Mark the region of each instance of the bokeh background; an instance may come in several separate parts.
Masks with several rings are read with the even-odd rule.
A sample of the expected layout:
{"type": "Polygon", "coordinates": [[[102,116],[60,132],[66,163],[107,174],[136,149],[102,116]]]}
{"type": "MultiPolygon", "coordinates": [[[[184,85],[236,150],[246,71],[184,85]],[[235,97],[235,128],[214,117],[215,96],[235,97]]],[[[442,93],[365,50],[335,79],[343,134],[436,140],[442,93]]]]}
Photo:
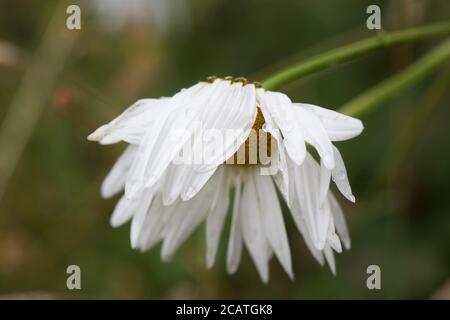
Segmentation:
{"type": "MultiPolygon", "coordinates": [[[[125,145],[101,146],[87,142],[86,136],[97,127],[113,118],[136,100],[145,97],[168,96],[210,75],[234,75],[259,80],[291,62],[376,34],[365,27],[367,5],[378,4],[381,8],[383,29],[391,31],[450,19],[450,3],[446,0],[347,1],[191,0],[131,1],[103,0],[79,1],[52,1],[0,0],[0,298],[127,299],[184,298],[347,299],[385,299],[450,298],[450,159],[449,108],[450,68],[448,64],[429,77],[391,99],[363,118],[366,129],[359,138],[338,144],[345,159],[357,202],[354,206],[341,198],[352,238],[352,249],[337,256],[337,275],[333,276],[328,268],[318,265],[307,250],[289,215],[285,215],[296,278],[292,282],[274,259],[270,263],[270,284],[262,285],[246,250],[238,273],[230,277],[225,271],[226,233],[222,235],[221,248],[214,269],[206,270],[203,225],[178,252],[169,265],[160,261],[158,247],[145,254],[132,250],[129,241],[129,225],[114,230],[109,224],[109,217],[117,199],[103,200],[98,193],[101,181],[125,145]],[[81,6],[82,30],[69,31],[65,29],[66,9],[70,3],[81,6]],[[82,290],[70,291],[66,287],[66,267],[72,264],[80,265],[82,272],[82,290]],[[372,264],[380,265],[382,289],[370,291],[366,286],[366,268],[372,264]]],[[[297,81],[281,89],[294,100],[337,109],[353,97],[408,66],[442,40],[440,37],[382,50],[297,81]]]]}

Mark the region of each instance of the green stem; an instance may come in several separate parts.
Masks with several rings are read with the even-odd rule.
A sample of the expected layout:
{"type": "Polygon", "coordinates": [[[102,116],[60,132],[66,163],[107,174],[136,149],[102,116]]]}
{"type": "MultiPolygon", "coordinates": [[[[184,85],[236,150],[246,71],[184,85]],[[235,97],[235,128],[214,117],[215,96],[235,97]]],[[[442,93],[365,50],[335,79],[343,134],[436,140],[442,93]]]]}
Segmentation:
{"type": "Polygon", "coordinates": [[[369,111],[378,104],[384,101],[403,89],[411,85],[424,77],[443,63],[450,59],[450,39],[449,39],[427,54],[419,60],[400,73],[384,81],[368,91],[361,94],[340,108],[339,112],[352,116],[360,116],[369,111]]]}
{"type": "Polygon", "coordinates": [[[450,21],[449,21],[429,25],[391,33],[383,33],[377,36],[335,49],[311,58],[305,61],[292,66],[273,75],[262,82],[263,87],[267,90],[275,90],[286,84],[304,76],[327,68],[338,63],[348,61],[356,57],[375,50],[381,48],[389,47],[397,44],[411,42],[432,36],[450,34],[450,21]]]}

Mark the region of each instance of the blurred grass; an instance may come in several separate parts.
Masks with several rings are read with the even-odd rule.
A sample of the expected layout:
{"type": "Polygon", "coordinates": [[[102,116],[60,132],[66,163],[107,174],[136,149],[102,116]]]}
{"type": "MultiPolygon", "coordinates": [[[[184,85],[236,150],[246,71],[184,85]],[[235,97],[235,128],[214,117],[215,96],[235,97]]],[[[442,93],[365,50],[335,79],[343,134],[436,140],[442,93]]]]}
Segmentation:
{"type": "MultiPolygon", "coordinates": [[[[129,225],[113,230],[109,225],[109,215],[117,199],[101,200],[98,186],[124,145],[105,147],[87,143],[85,136],[100,124],[111,119],[138,98],[168,96],[210,74],[263,77],[287,57],[306,56],[346,43],[353,39],[371,36],[375,33],[365,29],[366,6],[377,3],[381,7],[383,29],[396,30],[449,19],[450,5],[446,0],[365,1],[355,0],[342,2],[249,0],[240,2],[220,0],[211,1],[189,0],[191,19],[189,30],[160,35],[152,25],[134,25],[111,33],[101,29],[82,1],[72,1],[82,6],[82,28],[78,40],[49,98],[43,104],[42,114],[20,159],[0,204],[0,297],[41,293],[46,297],[75,298],[415,298],[430,298],[450,278],[450,207],[447,198],[450,187],[450,162],[448,120],[450,116],[448,91],[436,104],[434,116],[427,120],[427,128],[415,141],[414,147],[395,169],[395,181],[384,179],[375,187],[368,187],[379,169],[393,155],[392,145],[429,88],[429,80],[425,80],[406,90],[364,119],[366,129],[360,138],[339,144],[347,165],[357,202],[354,206],[341,199],[350,229],[353,248],[337,257],[337,277],[317,264],[307,250],[289,215],[285,214],[296,279],[291,282],[276,261],[271,261],[269,286],[261,285],[247,252],[236,275],[228,276],[225,271],[226,232],[222,237],[218,260],[212,270],[205,269],[203,229],[196,233],[179,251],[169,265],[160,261],[158,247],[145,254],[131,250],[129,242],[129,225]],[[82,268],[82,290],[75,292],[66,290],[66,266],[77,263],[82,268]],[[376,263],[382,268],[382,291],[369,291],[366,287],[366,267],[376,263]]],[[[388,77],[402,70],[437,44],[435,39],[373,53],[364,58],[295,82],[283,89],[293,100],[336,108],[388,77]]],[[[0,0],[0,43],[7,43],[22,54],[16,63],[0,64],[0,124],[5,117],[57,4],[53,1],[16,1],[0,0]]]]}

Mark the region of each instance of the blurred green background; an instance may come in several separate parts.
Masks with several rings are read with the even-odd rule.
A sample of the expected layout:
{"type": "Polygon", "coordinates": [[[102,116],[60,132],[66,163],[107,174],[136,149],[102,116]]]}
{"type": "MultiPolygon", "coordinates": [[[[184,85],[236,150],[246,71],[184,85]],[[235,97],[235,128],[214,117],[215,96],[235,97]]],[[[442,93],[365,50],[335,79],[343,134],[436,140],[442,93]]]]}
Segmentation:
{"type": "MultiPolygon", "coordinates": [[[[0,298],[113,298],[140,299],[169,298],[362,299],[450,298],[450,171],[449,96],[450,70],[448,64],[364,117],[365,131],[356,139],[338,144],[345,160],[357,202],[354,206],[339,198],[346,214],[352,239],[352,249],[337,256],[337,276],[317,264],[308,251],[289,215],[285,214],[296,280],[291,281],[274,258],[270,263],[270,284],[262,285],[246,250],[239,271],[231,277],[225,271],[226,232],[222,237],[219,256],[213,269],[206,270],[203,225],[178,252],[171,264],[160,262],[158,247],[144,254],[130,249],[129,224],[118,229],[109,226],[109,217],[117,199],[102,200],[99,193],[101,181],[123,148],[124,144],[105,147],[87,142],[86,136],[140,98],[168,96],[210,75],[234,75],[259,80],[293,61],[376,34],[365,27],[367,5],[378,4],[381,8],[382,25],[385,30],[397,30],[450,19],[449,0],[345,1],[194,0],[188,1],[109,1],[121,6],[114,10],[97,1],[0,1],[0,298]],[[69,31],[64,28],[68,3],[81,6],[82,30],[69,31]],[[82,272],[82,290],[69,291],[66,287],[66,267],[72,264],[80,265],[82,272]],[[373,263],[381,267],[381,290],[368,291],[366,268],[373,263]]],[[[291,99],[336,109],[353,97],[406,67],[441,41],[442,37],[386,49],[302,79],[282,89],[291,99]]]]}

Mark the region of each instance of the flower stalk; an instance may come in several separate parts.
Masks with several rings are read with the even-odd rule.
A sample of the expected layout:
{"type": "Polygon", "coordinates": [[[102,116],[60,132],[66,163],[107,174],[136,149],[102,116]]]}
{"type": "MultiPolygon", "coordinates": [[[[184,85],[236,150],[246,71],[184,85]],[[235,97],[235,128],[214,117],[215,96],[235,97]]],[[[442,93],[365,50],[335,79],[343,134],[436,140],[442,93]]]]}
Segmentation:
{"type": "Polygon", "coordinates": [[[332,50],[313,57],[307,60],[294,65],[275,74],[266,79],[262,82],[262,86],[267,90],[276,90],[288,83],[310,74],[330,67],[339,63],[345,62],[362,55],[373,51],[377,49],[390,47],[398,44],[412,42],[422,39],[434,36],[450,34],[450,21],[437,23],[396,32],[388,33],[382,33],[374,37],[341,47],[332,50]]]}
{"type": "Polygon", "coordinates": [[[450,60],[450,38],[427,54],[402,72],[384,81],[373,88],[361,94],[347,103],[339,109],[339,112],[352,116],[360,116],[372,110],[377,105],[426,76],[440,65],[450,60]]]}

